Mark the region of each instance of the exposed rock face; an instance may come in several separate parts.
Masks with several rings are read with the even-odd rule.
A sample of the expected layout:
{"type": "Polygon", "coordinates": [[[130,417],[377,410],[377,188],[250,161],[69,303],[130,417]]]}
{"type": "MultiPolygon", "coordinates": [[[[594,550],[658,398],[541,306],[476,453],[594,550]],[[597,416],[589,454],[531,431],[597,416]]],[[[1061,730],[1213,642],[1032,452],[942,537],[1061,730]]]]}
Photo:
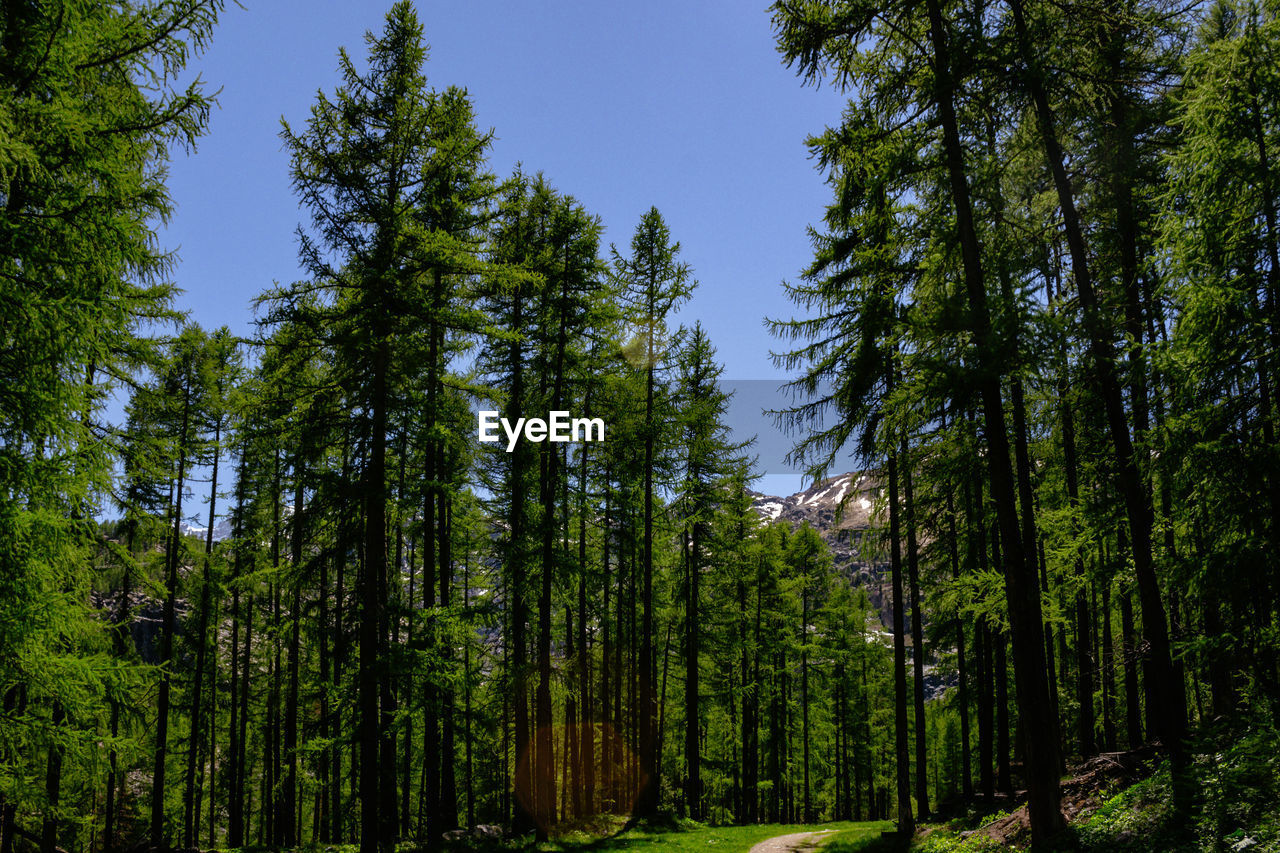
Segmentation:
{"type": "MultiPolygon", "coordinates": [[[[753,492],[755,509],[765,521],[784,521],[797,528],[806,522],[820,533],[832,551],[834,569],[847,577],[853,586],[864,586],[887,634],[892,626],[892,590],[887,543],[873,527],[872,513],[880,496],[881,483],[871,474],[852,472],[825,480],[804,491],[785,497],[769,496],[753,492]]],[[[936,698],[957,683],[953,674],[937,672],[927,658],[924,677],[926,699],[936,698]]],[[[909,656],[913,653],[909,610],[904,621],[909,656]]]]}
{"type": "MultiPolygon", "coordinates": [[[[164,601],[137,591],[131,592],[127,603],[122,601],[123,591],[113,590],[107,593],[91,593],[90,604],[108,619],[114,620],[119,618],[128,610],[129,620],[126,627],[134,649],[144,663],[155,665],[160,663],[160,635],[162,630],[164,601]]],[[[186,634],[186,618],[191,609],[186,599],[176,599],[175,604],[175,627],[178,634],[186,634]]]]}
{"type": "Polygon", "coordinates": [[[820,533],[832,551],[834,569],[847,577],[854,586],[865,587],[874,606],[879,610],[882,623],[887,626],[892,625],[890,580],[888,573],[887,551],[871,536],[872,512],[880,490],[880,483],[872,476],[864,473],[850,472],[823,481],[804,491],[785,497],[768,496],[754,493],[754,507],[765,521],[784,521],[797,528],[806,522],[820,533]]]}
{"type": "Polygon", "coordinates": [[[842,556],[852,557],[854,550],[863,536],[871,527],[871,511],[879,492],[878,483],[869,475],[858,473],[847,473],[821,482],[806,490],[786,497],[767,496],[754,493],[754,506],[764,520],[784,520],[797,527],[807,521],[825,537],[835,550],[838,545],[837,564],[842,556]]]}
{"type": "MultiPolygon", "coordinates": [[[[233,531],[230,518],[225,516],[218,519],[214,527],[213,540],[219,542],[231,537],[233,531]]],[[[207,526],[194,525],[184,520],[180,525],[180,533],[185,536],[194,536],[203,540],[208,530],[207,526]]]]}

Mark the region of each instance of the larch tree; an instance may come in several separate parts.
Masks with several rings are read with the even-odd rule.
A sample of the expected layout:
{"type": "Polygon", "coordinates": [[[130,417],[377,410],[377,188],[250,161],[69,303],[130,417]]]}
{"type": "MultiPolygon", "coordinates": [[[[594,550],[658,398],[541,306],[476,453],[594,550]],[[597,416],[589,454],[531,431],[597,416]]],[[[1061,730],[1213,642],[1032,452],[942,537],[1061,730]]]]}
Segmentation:
{"type": "Polygon", "coordinates": [[[671,355],[666,324],[668,315],[689,298],[696,283],[692,280],[690,267],[679,259],[680,244],[671,240],[669,229],[657,209],[652,207],[641,218],[632,238],[628,257],[613,249],[614,274],[618,281],[627,318],[637,331],[634,360],[645,379],[645,416],[643,430],[643,532],[639,583],[642,613],[639,640],[639,726],[640,791],[635,814],[644,818],[657,812],[659,763],[657,731],[657,695],[653,600],[655,491],[653,477],[662,438],[659,434],[659,378],[671,355]]]}
{"type": "Polygon", "coordinates": [[[689,816],[697,821],[705,818],[701,750],[703,712],[700,687],[701,671],[703,606],[702,577],[707,570],[714,517],[737,453],[743,448],[730,440],[726,417],[731,394],[720,385],[724,368],[715,361],[715,351],[703,326],[694,324],[677,355],[677,387],[675,392],[681,432],[679,443],[683,453],[683,469],[677,500],[682,531],[684,575],[683,586],[685,684],[684,722],[685,730],[683,757],[685,765],[684,794],[689,816]]]}
{"type": "MultiPolygon", "coordinates": [[[[281,135],[290,154],[294,187],[311,218],[310,228],[299,228],[301,262],[313,278],[266,294],[267,323],[291,319],[324,331],[334,362],[336,380],[350,396],[352,406],[362,412],[364,557],[359,583],[358,700],[360,735],[361,846],[367,851],[390,846],[397,832],[393,722],[395,711],[388,656],[388,575],[392,570],[388,526],[390,440],[398,406],[415,380],[403,350],[420,328],[432,329],[439,345],[445,284],[472,270],[477,250],[468,211],[476,202],[476,171],[488,138],[473,132],[466,98],[455,92],[438,93],[428,88],[422,67],[427,56],[421,26],[410,3],[393,6],[380,33],[367,35],[367,68],[363,73],[345,51],[338,53],[342,83],[331,96],[320,93],[304,129],[296,131],[285,121],[281,135]]],[[[399,585],[399,566],[391,583],[399,585]]]]}
{"type": "Polygon", "coordinates": [[[11,724],[1,765],[6,802],[0,808],[0,830],[5,847],[12,845],[19,812],[46,803],[38,844],[48,853],[58,847],[70,813],[62,800],[62,779],[91,760],[98,737],[91,722],[108,691],[119,701],[127,664],[104,669],[76,664],[109,621],[96,619],[88,598],[96,531],[92,520],[110,489],[114,446],[99,421],[110,390],[155,356],[146,336],[151,322],[172,320],[173,284],[162,280],[172,261],[155,241],[155,225],[172,211],[164,179],[170,145],[193,145],[205,129],[211,100],[198,82],[182,90],[175,83],[189,56],[208,44],[222,3],[179,1],[142,6],[9,5],[0,17],[0,254],[0,386],[0,614],[0,701],[11,724]]]}

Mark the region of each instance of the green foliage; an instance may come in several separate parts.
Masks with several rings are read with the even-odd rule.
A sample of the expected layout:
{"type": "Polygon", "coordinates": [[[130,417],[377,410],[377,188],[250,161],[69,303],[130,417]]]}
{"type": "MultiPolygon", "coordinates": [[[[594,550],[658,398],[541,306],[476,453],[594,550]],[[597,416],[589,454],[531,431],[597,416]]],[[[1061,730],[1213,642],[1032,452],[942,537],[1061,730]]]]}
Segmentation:
{"type": "Polygon", "coordinates": [[[190,54],[206,46],[222,3],[214,0],[146,4],[18,4],[6,9],[0,23],[0,337],[0,648],[0,799],[4,800],[5,845],[11,845],[15,814],[42,816],[36,830],[46,848],[87,838],[93,827],[79,806],[103,770],[103,730],[106,706],[146,687],[135,661],[107,653],[110,615],[101,613],[93,600],[100,540],[93,516],[101,511],[114,474],[114,437],[98,422],[110,391],[155,358],[154,343],[145,338],[149,324],[176,319],[170,305],[174,287],[162,279],[172,260],[156,246],[154,225],[171,211],[164,180],[170,145],[192,146],[204,129],[212,102],[198,82],[181,91],[173,87],[190,54]]]}
{"type": "Polygon", "coordinates": [[[1270,721],[1255,713],[1238,720],[1221,721],[1204,733],[1204,741],[1194,771],[1202,789],[1203,804],[1197,816],[1195,831],[1202,850],[1229,848],[1247,836],[1258,843],[1257,850],[1280,849],[1280,741],[1280,735],[1270,721]]]}
{"type": "Polygon", "coordinates": [[[978,836],[963,838],[956,834],[945,830],[936,830],[929,833],[911,849],[920,853],[992,853],[992,851],[1001,851],[1009,849],[992,838],[978,836]]]}
{"type": "MultiPolygon", "coordinates": [[[[1044,743],[1086,756],[1160,740],[1178,766],[1112,795],[1061,842],[1088,849],[1222,849],[1279,844],[1280,625],[1274,551],[1280,532],[1280,233],[1278,20],[1274,3],[1222,0],[1192,12],[1149,2],[790,0],[773,5],[780,52],[807,82],[826,81],[851,95],[847,109],[808,143],[833,196],[811,238],[814,259],[786,289],[802,316],[769,321],[799,400],[776,415],[797,436],[793,456],[817,480],[852,451],[866,470],[869,529],[852,531],[857,576],[843,577],[818,529],[760,522],[750,490],[753,463],[729,437],[721,367],[703,326],[674,326],[696,283],[661,213],[645,210],[626,250],[602,251],[603,222],[540,173],[497,181],[486,169],[489,146],[465,89],[428,86],[424,32],[410,2],[395,3],[361,63],[340,51],[340,83],[281,133],[307,221],[298,234],[307,280],[269,288],[250,370],[230,334],[184,323],[172,337],[147,338],[149,323],[177,320],[152,227],[171,207],[162,179],[170,145],[195,145],[213,101],[173,83],[189,53],[207,44],[220,3],[12,4],[0,18],[0,778],[2,843],[82,850],[144,842],[139,816],[153,806],[152,844],[284,846],[433,838],[458,823],[510,823],[568,849],[740,846],[793,828],[758,823],[905,813],[913,774],[919,798],[972,814],[975,779],[1016,789],[1044,743]],[[517,418],[565,409],[607,422],[603,445],[474,446],[474,404],[517,418]],[[882,624],[886,553],[909,572],[923,678],[911,684],[882,624]],[[218,474],[230,455],[236,468],[228,542],[182,535],[191,482],[218,474]],[[690,814],[740,828],[654,820],[622,833],[601,811],[690,814]],[[895,689],[959,681],[913,715],[895,689]],[[122,429],[99,423],[110,393],[131,388],[122,429]],[[1182,745],[1169,725],[1185,695],[1196,734],[1182,745]],[[914,762],[893,738],[919,733],[926,747],[914,762]],[[1177,667],[1168,694],[1161,689],[1166,639],[1177,667]],[[124,518],[98,524],[109,495],[124,518]]],[[[937,830],[918,842],[927,851],[990,849],[990,839],[937,830]]],[[[828,850],[901,847],[849,826],[828,850]]],[[[1050,805],[1057,760],[1028,784],[1050,805]]]]}

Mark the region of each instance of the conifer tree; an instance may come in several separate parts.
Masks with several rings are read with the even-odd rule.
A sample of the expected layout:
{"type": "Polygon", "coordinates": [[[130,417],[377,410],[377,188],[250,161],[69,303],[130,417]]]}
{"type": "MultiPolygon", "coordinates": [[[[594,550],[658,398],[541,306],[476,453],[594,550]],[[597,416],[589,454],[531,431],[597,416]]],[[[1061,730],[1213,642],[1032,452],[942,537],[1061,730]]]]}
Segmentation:
{"type": "Polygon", "coordinates": [[[207,45],[222,4],[216,0],[180,1],[136,6],[11,5],[0,12],[0,248],[0,323],[5,329],[0,360],[0,579],[0,694],[8,723],[0,783],[6,793],[0,812],[0,835],[7,850],[13,843],[19,812],[47,802],[38,843],[48,853],[58,845],[74,806],[63,800],[63,778],[87,768],[97,749],[93,721],[107,691],[117,703],[131,666],[85,667],[80,664],[109,622],[95,617],[89,598],[92,550],[99,542],[93,519],[110,490],[114,447],[100,420],[110,390],[156,356],[147,325],[177,319],[171,308],[173,285],[162,280],[171,260],[155,242],[155,224],[172,210],[164,182],[170,144],[193,145],[204,130],[211,101],[198,82],[178,90],[175,81],[190,55],[207,45]]]}
{"type": "MultiPolygon", "coordinates": [[[[267,323],[291,319],[327,333],[338,381],[362,413],[364,529],[360,595],[359,671],[361,846],[366,851],[390,845],[396,833],[395,696],[390,675],[388,590],[400,584],[387,534],[391,440],[397,407],[417,378],[407,373],[415,332],[425,327],[435,356],[429,367],[429,386],[439,391],[443,334],[452,304],[453,283],[476,270],[479,247],[473,211],[484,195],[478,170],[488,138],[474,132],[469,104],[460,91],[434,92],[428,88],[422,69],[426,56],[421,27],[409,2],[394,5],[380,34],[368,36],[368,70],[362,74],[344,50],[339,53],[343,82],[332,97],[320,94],[305,129],[296,133],[286,121],[281,135],[291,154],[294,186],[312,217],[310,229],[300,228],[301,259],[313,280],[269,292],[267,323]]],[[[429,838],[444,824],[456,822],[456,802],[446,805],[432,801],[429,838]]],[[[448,504],[435,502],[435,529],[441,538],[448,504]]],[[[451,569],[447,549],[438,551],[442,576],[451,569]]],[[[436,464],[443,449],[435,434],[436,464]]]]}
{"type": "Polygon", "coordinates": [[[723,368],[715,362],[715,351],[700,322],[691,329],[678,354],[676,404],[680,411],[681,433],[679,440],[684,456],[679,500],[682,525],[684,576],[683,582],[685,683],[684,794],[689,816],[698,821],[704,819],[701,765],[702,710],[700,681],[701,633],[705,614],[701,589],[713,519],[734,460],[733,456],[742,446],[732,444],[724,421],[731,394],[719,386],[723,368]]]}
{"type": "Polygon", "coordinates": [[[637,330],[635,359],[645,378],[645,416],[643,430],[643,533],[639,584],[642,612],[639,640],[639,730],[640,790],[635,813],[641,817],[652,817],[658,809],[658,783],[657,696],[653,593],[654,567],[654,472],[662,439],[659,433],[659,396],[658,378],[670,354],[666,325],[667,316],[689,298],[694,287],[689,266],[678,259],[681,244],[671,242],[669,230],[657,208],[651,208],[642,217],[632,237],[630,256],[624,257],[612,248],[614,268],[629,321],[637,330]]]}

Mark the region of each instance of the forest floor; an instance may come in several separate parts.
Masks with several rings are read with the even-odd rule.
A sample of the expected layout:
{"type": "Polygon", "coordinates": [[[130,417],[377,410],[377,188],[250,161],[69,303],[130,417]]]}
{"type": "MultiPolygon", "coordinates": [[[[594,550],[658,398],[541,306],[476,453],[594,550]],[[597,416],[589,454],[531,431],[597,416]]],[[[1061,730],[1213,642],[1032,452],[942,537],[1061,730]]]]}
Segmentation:
{"type": "Polygon", "coordinates": [[[816,831],[786,834],[767,839],[756,844],[751,847],[749,853],[806,853],[817,849],[835,830],[816,831]]]}
{"type": "Polygon", "coordinates": [[[720,851],[728,853],[785,853],[817,849],[813,842],[823,845],[833,838],[855,842],[878,840],[882,832],[892,830],[893,824],[886,822],[868,823],[838,822],[819,826],[788,825],[710,826],[691,824],[651,829],[635,828],[611,837],[582,844],[566,844],[558,849],[566,852],[627,850],[642,853],[653,851],[720,851]]]}
{"type": "MultiPolygon", "coordinates": [[[[628,829],[620,822],[611,831],[601,826],[586,827],[525,849],[547,853],[589,853],[626,850],[630,853],[655,853],[669,851],[676,853],[786,853],[817,850],[847,853],[875,853],[889,849],[880,846],[881,833],[893,831],[892,822],[836,822],[817,825],[785,825],[709,826],[689,821],[680,821],[628,829]]],[[[458,846],[458,850],[490,848],[458,846]]]]}
{"type": "MultiPolygon", "coordinates": [[[[1280,758],[1274,750],[1242,749],[1243,759],[1229,747],[1222,752],[1197,755],[1191,769],[1200,790],[1192,813],[1179,817],[1174,808],[1168,763],[1152,749],[1102,754],[1072,769],[1072,775],[1062,780],[1062,810],[1069,826],[1044,849],[1085,853],[1269,853],[1280,850],[1280,758]]],[[[922,822],[908,847],[914,853],[1003,853],[1030,848],[1030,831],[1025,804],[991,815],[972,812],[945,822],[922,822]]],[[[838,847],[829,846],[822,853],[838,853],[838,847]]],[[[1026,802],[1021,796],[1009,804],[1026,802]]],[[[1246,737],[1244,747],[1253,746],[1246,737]]]]}
{"type": "MultiPolygon", "coordinates": [[[[1197,750],[1192,769],[1200,792],[1192,814],[1178,818],[1174,809],[1168,763],[1153,749],[1105,753],[1072,767],[1062,782],[1061,808],[1070,825],[1046,850],[1080,853],[1280,853],[1280,752],[1270,738],[1243,733],[1211,750],[1197,750]]],[[[622,817],[599,817],[562,830],[553,840],[535,845],[507,842],[504,850],[546,853],[588,853],[626,850],[638,853],[710,851],[761,853],[1005,853],[1029,848],[1030,836],[1023,792],[988,803],[923,821],[911,838],[897,837],[893,822],[841,822],[807,825],[710,826],[672,818],[627,829],[622,817]]],[[[467,847],[465,843],[449,848],[458,851],[493,850],[492,846],[467,847]]]]}
{"type": "MultiPolygon", "coordinates": [[[[1110,795],[1151,776],[1159,759],[1153,747],[1130,751],[1102,753],[1073,768],[1072,775],[1061,782],[1061,810],[1069,825],[1078,823],[1094,813],[1110,795]]],[[[1019,792],[1018,801],[1024,803],[1008,814],[995,817],[974,830],[961,833],[962,837],[977,836],[988,838],[1004,846],[1024,846],[1030,842],[1030,823],[1025,801],[1025,792],[1019,792]]]]}

